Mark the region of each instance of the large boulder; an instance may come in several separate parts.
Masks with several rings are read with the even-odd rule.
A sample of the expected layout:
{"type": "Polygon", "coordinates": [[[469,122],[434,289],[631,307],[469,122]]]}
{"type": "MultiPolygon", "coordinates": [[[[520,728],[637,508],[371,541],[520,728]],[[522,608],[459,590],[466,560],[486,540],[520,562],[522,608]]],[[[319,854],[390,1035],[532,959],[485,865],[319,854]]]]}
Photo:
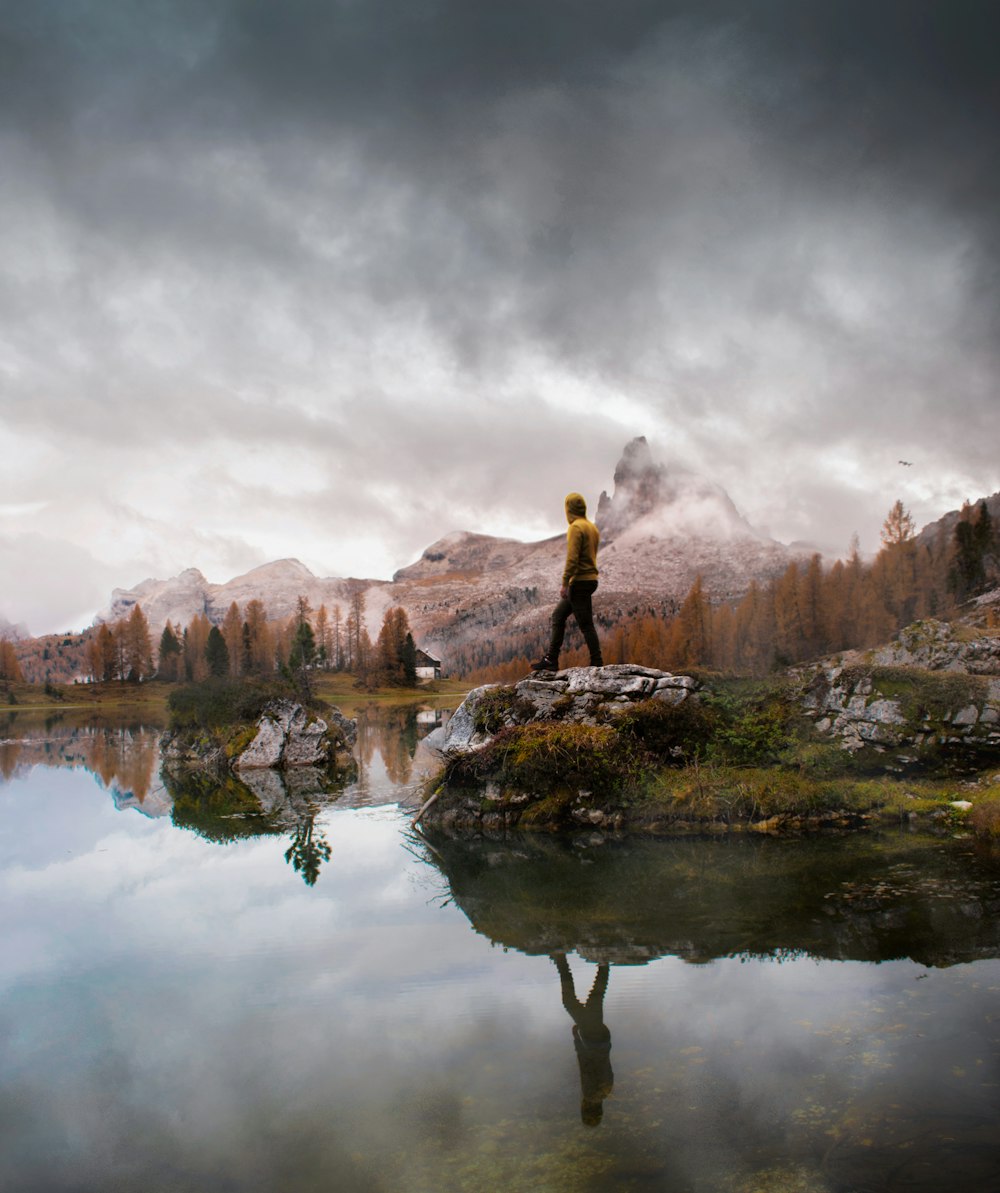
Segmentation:
{"type": "Polygon", "coordinates": [[[354,724],[337,712],[338,723],[332,726],[322,719],[309,713],[302,705],[288,700],[273,700],[264,710],[259,719],[255,737],[232,758],[233,769],[240,771],[263,769],[288,769],[300,767],[324,767],[334,760],[336,753],[349,747],[348,735],[353,739],[354,724]]]}
{"type": "Polygon", "coordinates": [[[448,723],[438,747],[448,757],[483,748],[501,728],[541,721],[565,721],[594,725],[613,717],[639,701],[654,699],[676,705],[689,698],[697,689],[699,683],[691,677],[633,664],[619,664],[602,667],[574,667],[555,672],[540,672],[513,685],[485,685],[470,692],[448,723]]]}

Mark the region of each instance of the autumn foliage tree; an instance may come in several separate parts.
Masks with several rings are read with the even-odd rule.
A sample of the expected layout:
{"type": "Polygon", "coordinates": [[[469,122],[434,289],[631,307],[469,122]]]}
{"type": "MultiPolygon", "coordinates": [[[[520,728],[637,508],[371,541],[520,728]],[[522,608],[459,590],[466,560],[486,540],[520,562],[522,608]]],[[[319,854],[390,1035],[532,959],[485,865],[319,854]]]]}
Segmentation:
{"type": "Polygon", "coordinates": [[[8,640],[0,638],[0,680],[11,682],[23,682],[23,676],[19,661],[13,644],[8,640]]]}
{"type": "Polygon", "coordinates": [[[416,649],[406,612],[403,608],[396,606],[386,611],[374,651],[375,665],[374,669],[377,682],[391,685],[416,686],[416,649]]]}
{"type": "Polygon", "coordinates": [[[241,662],[243,653],[243,621],[237,604],[234,600],[229,606],[221,627],[221,631],[227,651],[229,673],[234,676],[241,674],[242,670],[241,662]]]}
{"type": "Polygon", "coordinates": [[[150,677],[154,671],[152,644],[148,623],[140,605],[136,604],[124,624],[124,657],[121,678],[136,681],[150,677]]]}
{"type": "Polygon", "coordinates": [[[196,614],[184,630],[182,642],[183,666],[185,678],[190,682],[201,682],[208,678],[209,667],[206,653],[211,624],[208,618],[203,614],[196,614]]]}
{"type": "Polygon", "coordinates": [[[89,641],[86,654],[89,673],[95,682],[107,682],[114,678],[116,657],[114,635],[107,624],[101,623],[89,641]]]}
{"type": "Polygon", "coordinates": [[[249,601],[244,611],[243,642],[244,674],[267,674],[275,668],[275,658],[273,632],[268,622],[263,604],[259,599],[254,598],[249,601]]]}

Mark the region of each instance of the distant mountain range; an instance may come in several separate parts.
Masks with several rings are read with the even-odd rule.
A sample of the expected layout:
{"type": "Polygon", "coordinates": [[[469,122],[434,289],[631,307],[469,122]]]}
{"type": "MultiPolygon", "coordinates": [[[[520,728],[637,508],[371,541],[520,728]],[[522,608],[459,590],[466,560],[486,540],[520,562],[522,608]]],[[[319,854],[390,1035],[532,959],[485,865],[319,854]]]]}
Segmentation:
{"type": "MultiPolygon", "coordinates": [[[[296,559],[286,559],[264,565],[222,584],[211,584],[193,567],[168,580],[148,579],[131,589],[115,589],[110,604],[97,620],[115,621],[139,602],[156,635],[167,620],[185,625],[198,613],[220,623],[233,600],[242,610],[250,599],[259,598],[272,618],[292,614],[301,594],[315,607],[340,605],[345,617],[353,593],[364,591],[369,632],[376,635],[386,608],[397,604],[405,608],[419,643],[444,658],[503,627],[504,637],[523,641],[530,650],[545,626],[557,594],[564,556],[564,533],[532,543],[463,531],[451,534],[429,545],[417,561],[397,571],[391,581],[317,577],[296,559]]],[[[600,622],[610,626],[619,616],[647,609],[663,612],[675,608],[699,573],[712,599],[729,600],[740,597],[754,580],[766,581],[806,552],[772,540],[751,527],[720,486],[692,472],[655,463],[644,437],[628,443],[615,470],[613,493],[600,495],[595,516],[602,533],[599,593],[595,603],[600,622]]]]}

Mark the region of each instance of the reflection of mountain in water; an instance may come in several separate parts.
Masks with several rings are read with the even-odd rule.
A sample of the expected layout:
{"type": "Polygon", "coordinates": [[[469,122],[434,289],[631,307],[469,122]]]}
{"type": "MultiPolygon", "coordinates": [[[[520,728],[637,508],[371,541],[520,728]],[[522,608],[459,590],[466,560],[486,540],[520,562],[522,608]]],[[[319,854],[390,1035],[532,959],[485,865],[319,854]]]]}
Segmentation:
{"type": "Polygon", "coordinates": [[[134,809],[147,816],[158,817],[170,813],[170,803],[162,787],[155,778],[160,730],[138,723],[117,721],[112,725],[96,717],[81,723],[57,717],[44,720],[20,718],[14,713],[0,722],[0,776],[7,781],[36,766],[84,769],[92,773],[112,795],[116,806],[121,810],[134,809]]]}
{"type": "Polygon", "coordinates": [[[667,954],[698,963],[725,956],[798,956],[875,962],[904,956],[931,967],[1000,956],[1000,870],[987,858],[978,858],[971,845],[903,834],[786,840],[756,839],[605,841],[598,845],[529,836],[467,841],[428,831],[428,858],[447,877],[452,897],[476,929],[492,941],[529,954],[577,953],[596,963],[641,964],[667,954]]]}

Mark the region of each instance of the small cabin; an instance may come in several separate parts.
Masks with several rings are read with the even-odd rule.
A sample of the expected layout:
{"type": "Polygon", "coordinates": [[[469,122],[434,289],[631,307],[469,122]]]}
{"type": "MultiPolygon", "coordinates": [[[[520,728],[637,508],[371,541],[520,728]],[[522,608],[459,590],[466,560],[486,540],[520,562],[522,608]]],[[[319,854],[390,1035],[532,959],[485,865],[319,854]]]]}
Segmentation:
{"type": "Polygon", "coordinates": [[[417,648],[415,657],[416,675],[418,679],[427,680],[436,680],[441,678],[441,662],[422,649],[417,648]]]}

